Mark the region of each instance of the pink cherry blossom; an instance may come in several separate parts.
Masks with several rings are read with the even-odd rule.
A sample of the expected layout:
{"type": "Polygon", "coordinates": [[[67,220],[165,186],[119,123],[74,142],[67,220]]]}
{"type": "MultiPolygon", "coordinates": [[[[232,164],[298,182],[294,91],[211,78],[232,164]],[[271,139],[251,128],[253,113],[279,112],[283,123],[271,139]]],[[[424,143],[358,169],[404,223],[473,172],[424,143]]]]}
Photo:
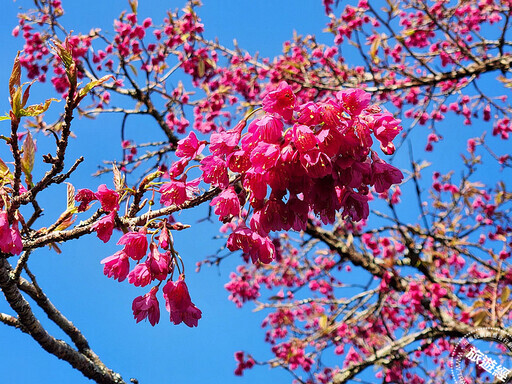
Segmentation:
{"type": "Polygon", "coordinates": [[[280,115],[287,120],[289,120],[292,118],[292,114],[295,107],[296,97],[291,88],[285,81],[282,81],[275,90],[271,91],[263,98],[262,102],[263,110],[270,113],[275,113],[280,115]]]}
{"type": "Polygon", "coordinates": [[[217,186],[222,188],[226,188],[229,183],[229,179],[228,175],[226,162],[224,160],[217,156],[210,155],[201,160],[200,164],[200,170],[203,171],[203,180],[213,186],[217,186]]]}
{"type": "Polygon", "coordinates": [[[149,269],[153,278],[158,280],[162,280],[166,279],[169,272],[170,256],[168,252],[164,253],[160,253],[156,244],[152,243],[150,245],[150,253],[146,262],[149,269]]]}
{"type": "Polygon", "coordinates": [[[87,209],[90,202],[94,200],[98,200],[94,192],[88,189],[80,189],[75,196],[75,201],[80,202],[80,204],[77,209],[78,209],[78,212],[82,212],[86,210],[87,209]]]}
{"type": "Polygon", "coordinates": [[[94,231],[96,231],[98,238],[105,243],[107,243],[112,235],[115,224],[116,211],[112,211],[112,212],[96,222],[91,228],[94,231]]]}
{"type": "Polygon", "coordinates": [[[0,250],[5,253],[9,253],[10,248],[11,248],[10,244],[12,243],[12,237],[11,230],[9,226],[8,217],[7,212],[2,210],[0,213],[0,250]]]}
{"type": "Polygon", "coordinates": [[[394,184],[399,184],[403,179],[403,175],[401,171],[395,167],[391,165],[376,157],[372,164],[372,184],[374,184],[376,193],[381,193],[389,189],[390,186],[394,184]]]}
{"type": "Polygon", "coordinates": [[[371,95],[363,90],[359,89],[350,89],[337,92],[336,97],[342,104],[342,106],[349,115],[353,117],[360,115],[363,110],[370,105],[371,95]]]}
{"type": "Polygon", "coordinates": [[[23,245],[20,233],[18,226],[18,222],[15,221],[12,226],[10,230],[11,232],[11,239],[7,246],[8,249],[3,252],[9,253],[15,255],[19,255],[23,250],[23,245]]]}
{"type": "Polygon", "coordinates": [[[115,191],[108,189],[104,183],[98,187],[98,190],[95,194],[96,197],[100,202],[103,210],[107,212],[116,211],[119,209],[119,194],[115,191]]]}
{"type": "Polygon", "coordinates": [[[240,213],[240,202],[238,196],[235,191],[234,187],[230,186],[210,202],[210,206],[214,206],[214,213],[219,216],[219,220],[225,222],[230,221],[232,217],[237,217],[240,213]]]}
{"type": "Polygon", "coordinates": [[[268,237],[263,237],[247,227],[242,226],[230,234],[227,243],[228,249],[232,251],[241,250],[246,254],[249,255],[254,263],[260,262],[266,264],[270,263],[274,259],[275,247],[268,237]]]}
{"type": "Polygon", "coordinates": [[[218,133],[213,133],[210,138],[210,144],[209,149],[212,154],[220,157],[230,155],[238,145],[241,137],[241,131],[244,127],[247,121],[242,120],[243,125],[239,123],[234,129],[218,133]]]}
{"type": "Polygon", "coordinates": [[[196,157],[201,153],[205,146],[205,141],[198,141],[197,137],[192,130],[187,137],[179,141],[177,147],[176,152],[176,156],[183,158],[192,159],[196,157]]]}
{"type": "Polygon", "coordinates": [[[127,254],[123,251],[118,251],[113,255],[108,257],[101,260],[101,264],[104,264],[104,273],[108,278],[112,277],[120,282],[124,281],[128,275],[129,271],[129,258],[127,254]]]}
{"type": "Polygon", "coordinates": [[[175,205],[181,205],[193,197],[196,192],[198,192],[197,186],[199,185],[201,179],[195,179],[187,183],[187,177],[185,176],[178,180],[171,180],[170,182],[166,182],[160,187],[159,191],[161,194],[161,203],[166,206],[175,205]]]}
{"type": "Polygon", "coordinates": [[[248,131],[260,139],[267,143],[275,144],[279,143],[282,137],[283,133],[283,122],[278,118],[272,115],[265,115],[263,118],[254,120],[250,125],[248,131]]]}
{"type": "Polygon", "coordinates": [[[182,274],[177,282],[169,280],[163,289],[163,293],[166,304],[166,308],[170,313],[170,321],[177,325],[183,322],[190,327],[194,327],[198,325],[198,320],[202,317],[202,312],[192,303],[188,289],[182,274]]]}
{"type": "Polygon", "coordinates": [[[381,149],[387,154],[392,154],[394,151],[394,146],[392,140],[399,134],[403,127],[399,126],[400,120],[395,119],[391,113],[385,112],[374,116],[374,122],[372,128],[375,136],[381,143],[381,149]]]}
{"type": "Polygon", "coordinates": [[[278,146],[274,144],[270,144],[262,141],[257,144],[257,145],[251,153],[250,158],[252,164],[255,172],[262,173],[270,169],[276,165],[280,155],[280,151],[278,146]]]}
{"type": "Polygon", "coordinates": [[[117,243],[119,245],[125,245],[124,250],[123,248],[124,253],[134,260],[140,260],[146,253],[148,245],[146,234],[146,229],[142,228],[139,232],[129,232],[125,234],[121,237],[117,243]]]}
{"type": "Polygon", "coordinates": [[[359,193],[354,192],[351,188],[346,188],[342,197],[341,204],[344,206],[343,215],[349,216],[352,220],[357,221],[367,218],[369,214],[368,197],[359,193]]]}
{"type": "Polygon", "coordinates": [[[141,263],[136,265],[133,270],[129,272],[128,277],[128,282],[133,285],[137,287],[143,287],[149,285],[153,279],[151,272],[147,264],[145,263],[141,263]]]}
{"type": "Polygon", "coordinates": [[[160,233],[160,235],[158,239],[159,245],[162,249],[168,249],[170,244],[171,244],[171,239],[169,231],[166,226],[166,221],[164,221],[164,224],[160,233]]]}
{"type": "Polygon", "coordinates": [[[153,287],[150,292],[142,296],[135,298],[132,304],[133,313],[137,323],[147,318],[152,326],[155,326],[159,321],[160,317],[160,313],[159,304],[156,295],[159,287],[153,287]]]}

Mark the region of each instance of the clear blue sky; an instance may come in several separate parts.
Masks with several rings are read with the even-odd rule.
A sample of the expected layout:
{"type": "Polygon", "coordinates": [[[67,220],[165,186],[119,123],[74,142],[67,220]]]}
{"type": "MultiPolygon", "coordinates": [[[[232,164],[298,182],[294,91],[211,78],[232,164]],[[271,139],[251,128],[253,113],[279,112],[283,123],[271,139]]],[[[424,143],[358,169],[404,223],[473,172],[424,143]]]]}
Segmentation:
{"type": "MultiPolygon", "coordinates": [[[[242,349],[252,352],[257,359],[270,358],[269,346],[264,343],[264,332],[260,327],[264,312],[251,313],[251,306],[240,310],[227,300],[228,295],[223,286],[239,261],[237,257],[230,258],[219,268],[204,269],[198,274],[192,273],[195,264],[224,244],[211,239],[217,234],[218,226],[205,222],[197,224],[206,214],[205,208],[194,212],[185,212],[176,219],[193,226],[175,235],[176,244],[187,265],[187,279],[193,300],[203,313],[198,329],[171,325],[163,308],[160,324],[153,328],[147,322],[135,324],[131,310],[132,298],[147,292],[124,283],[120,284],[103,276],[100,260],[119,249],[115,242],[105,245],[93,235],[63,244],[61,256],[44,249],[32,254],[30,264],[40,284],[57,307],[82,330],[92,347],[109,367],[122,374],[125,380],[135,376],[142,384],[244,383],[290,382],[292,377],[283,371],[258,368],[248,371],[243,378],[234,377],[233,352],[242,349]]],[[[290,39],[295,29],[300,33],[313,33],[320,37],[327,20],[320,0],[204,0],[205,5],[198,11],[205,25],[207,38],[219,37],[220,41],[229,46],[235,37],[241,47],[253,53],[258,50],[264,57],[280,54],[283,41],[290,39]]],[[[91,382],[68,365],[43,351],[29,336],[0,324],[0,382],[17,384],[28,383],[86,383],[91,382]]],[[[81,155],[81,148],[95,148],[84,153],[86,160],[79,168],[72,181],[77,188],[92,187],[104,183],[112,185],[109,177],[94,179],[90,177],[102,160],[112,158],[112,148],[118,148],[120,141],[120,116],[103,116],[95,121],[76,119],[72,126],[78,138],[71,142],[70,160],[81,155]]],[[[68,29],[83,33],[100,26],[104,31],[112,31],[112,22],[127,5],[127,1],[115,0],[108,1],[90,0],[86,2],[63,0],[66,15],[63,21],[68,29]]],[[[459,153],[464,150],[467,137],[481,135],[481,127],[465,127],[450,119],[441,132],[448,140],[437,145],[434,154],[423,154],[427,129],[412,137],[419,140],[415,148],[416,160],[426,159],[436,162],[432,170],[447,171],[455,162],[459,164],[459,153]]],[[[19,7],[28,8],[33,2],[28,0],[3,0],[0,18],[0,35],[2,39],[2,57],[0,61],[0,115],[9,110],[7,84],[15,52],[22,48],[22,40],[11,38],[11,31],[17,23],[16,16],[19,7]]],[[[42,204],[48,211],[41,221],[45,225],[56,219],[50,214],[65,210],[65,188],[53,187],[50,192],[42,193],[42,204]]],[[[183,6],[183,1],[139,0],[140,19],[150,15],[157,24],[163,17],[167,7],[177,8],[183,6]]],[[[31,101],[39,102],[38,97],[48,96],[48,86],[36,84],[31,101]]],[[[403,150],[396,163],[399,167],[408,168],[408,152],[403,150]]],[[[128,135],[136,131],[144,121],[135,119],[128,124],[128,135]]],[[[492,183],[501,175],[488,173],[483,180],[492,183]]],[[[0,312],[12,313],[1,297],[0,312]]],[[[6,145],[1,145],[0,158],[7,159],[6,145]]],[[[55,337],[65,337],[46,321],[55,337]]],[[[0,129],[5,135],[9,123],[1,121],[0,129]]],[[[55,111],[63,107],[62,103],[52,107],[55,111]]],[[[38,138],[43,149],[44,138],[38,138]]],[[[409,214],[414,221],[416,213],[409,214]]],[[[430,170],[425,179],[429,180],[430,170]]]]}

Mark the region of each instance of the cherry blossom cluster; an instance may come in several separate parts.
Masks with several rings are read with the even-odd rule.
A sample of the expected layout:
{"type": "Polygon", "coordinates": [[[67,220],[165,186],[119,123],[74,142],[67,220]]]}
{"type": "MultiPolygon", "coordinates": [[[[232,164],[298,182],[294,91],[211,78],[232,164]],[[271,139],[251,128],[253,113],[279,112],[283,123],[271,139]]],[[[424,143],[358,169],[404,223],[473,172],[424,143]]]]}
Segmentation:
{"type": "MultiPolygon", "coordinates": [[[[160,285],[166,280],[162,290],[166,308],[170,313],[170,321],[177,325],[183,322],[190,327],[196,327],[201,316],[201,311],[192,303],[185,280],[185,276],[178,263],[180,259],[172,245],[172,238],[167,225],[167,220],[162,220],[157,243],[153,239],[156,234],[154,232],[149,244],[147,237],[148,233],[147,228],[143,227],[137,231],[127,231],[116,244],[125,246],[121,250],[101,261],[104,266],[104,274],[121,282],[128,278],[128,282],[137,287],[144,287],[154,282],[158,282],[147,294],[135,298],[132,305],[134,317],[138,322],[147,318],[153,327],[159,322],[160,316],[159,302],[156,296],[160,285]],[[177,281],[172,280],[175,268],[179,270],[180,274],[177,281]],[[130,261],[135,262],[135,266],[130,270],[130,261]],[[163,251],[159,251],[159,246],[163,251]]],[[[77,209],[79,213],[89,209],[89,204],[95,200],[100,200],[101,208],[107,214],[92,226],[99,239],[106,243],[110,240],[115,227],[120,196],[116,191],[109,189],[104,184],[99,186],[96,194],[88,189],[82,189],[77,192],[75,200],[80,203],[77,209]]]]}
{"type": "Polygon", "coordinates": [[[370,185],[379,193],[387,191],[391,185],[400,183],[403,177],[401,172],[378,157],[377,153],[371,149],[374,137],[379,141],[381,149],[389,155],[394,152],[393,139],[401,132],[400,121],[370,103],[370,95],[362,90],[353,89],[338,92],[335,98],[330,98],[323,102],[298,104],[291,87],[282,81],[274,90],[269,91],[262,101],[264,114],[250,122],[245,133],[246,119],[232,129],[211,134],[208,146],[211,154],[200,159],[202,177],[189,181],[184,171],[189,162],[198,157],[207,143],[199,140],[193,132],[179,142],[176,153],[180,160],[174,163],[169,171],[171,181],[163,183],[159,190],[162,204],[166,206],[183,204],[197,193],[201,179],[222,191],[210,202],[220,221],[228,222],[241,217],[242,208],[247,204],[252,212],[251,216],[238,221],[238,225],[229,236],[227,246],[232,251],[241,250],[255,262],[270,263],[275,257],[275,247],[267,235],[272,231],[305,229],[311,212],[325,223],[334,223],[336,211],[342,211],[344,216],[356,221],[368,218],[368,194],[370,185]],[[239,182],[240,191],[230,181],[230,175],[239,182]]]}
{"type": "Polygon", "coordinates": [[[165,221],[162,221],[162,228],[158,237],[158,244],[152,240],[149,244],[149,252],[146,257],[148,249],[147,231],[144,227],[137,232],[129,232],[123,235],[116,244],[125,245],[123,249],[101,261],[104,266],[104,272],[106,276],[116,279],[120,282],[128,278],[128,282],[137,287],[144,287],[154,282],[158,282],[147,294],[135,298],[132,305],[133,314],[138,323],[146,317],[153,326],[159,322],[160,316],[159,303],[156,295],[160,285],[164,283],[162,290],[166,308],[170,315],[170,321],[176,325],[183,323],[190,327],[197,326],[202,313],[192,302],[185,280],[185,275],[181,272],[176,282],[172,280],[175,268],[179,270],[178,261],[179,257],[173,249],[170,234],[165,221]],[[137,263],[130,272],[130,261],[137,263]],[[164,252],[158,251],[159,246],[164,252]]]}
{"type": "MultiPolygon", "coordinates": [[[[33,19],[32,16],[20,15],[19,21],[19,25],[12,30],[12,35],[16,37],[21,33],[25,43],[23,48],[23,52],[20,56],[20,62],[23,67],[27,69],[27,75],[29,79],[36,79],[41,82],[46,81],[46,77],[49,67],[53,69],[51,81],[58,93],[65,94],[70,85],[64,69],[58,57],[52,55],[48,45],[49,39],[53,36],[48,32],[44,32],[37,29],[44,25],[50,24],[50,19],[56,16],[60,16],[64,13],[61,0],[52,0],[49,5],[52,7],[52,16],[48,12],[44,13],[38,18],[33,19]]],[[[82,60],[86,55],[91,45],[92,37],[82,34],[69,36],[68,41],[72,49],[72,56],[79,66],[82,65],[82,60]]],[[[83,73],[79,70],[76,75],[79,79],[83,78],[83,73]]]]}

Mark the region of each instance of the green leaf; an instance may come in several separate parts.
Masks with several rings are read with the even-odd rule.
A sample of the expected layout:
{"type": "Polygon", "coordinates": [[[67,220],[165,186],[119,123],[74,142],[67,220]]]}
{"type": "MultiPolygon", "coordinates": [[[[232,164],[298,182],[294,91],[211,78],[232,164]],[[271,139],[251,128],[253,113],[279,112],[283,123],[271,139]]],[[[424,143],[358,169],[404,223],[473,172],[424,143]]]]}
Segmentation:
{"type": "Polygon", "coordinates": [[[20,112],[19,116],[37,116],[45,112],[49,107],[52,101],[54,101],[59,102],[60,100],[52,98],[47,100],[43,103],[38,105],[32,105],[26,108],[21,109],[20,112]]]}
{"type": "Polygon", "coordinates": [[[57,231],[61,231],[66,229],[70,227],[76,220],[76,215],[75,217],[73,216],[74,212],[66,210],[59,218],[57,222],[60,223],[56,226],[55,230],[57,231]]]}
{"type": "Polygon", "coordinates": [[[23,156],[21,160],[21,166],[26,178],[27,185],[32,186],[32,177],[31,173],[33,169],[34,165],[35,153],[35,144],[29,131],[23,143],[22,149],[23,147],[23,156]]]}
{"type": "Polygon", "coordinates": [[[21,78],[21,67],[19,59],[19,55],[20,53],[19,50],[15,59],[11,75],[9,81],[9,91],[11,99],[11,101],[14,97],[14,93],[16,92],[16,88],[20,88],[21,78]]]}
{"type": "Polygon", "coordinates": [[[328,319],[326,315],[324,314],[319,317],[319,327],[321,330],[325,330],[327,327],[328,323],[328,319]]]}
{"type": "Polygon", "coordinates": [[[10,120],[10,117],[6,115],[7,116],[0,116],[0,121],[6,120],[10,120]]]}
{"type": "Polygon", "coordinates": [[[482,310],[475,313],[475,314],[471,316],[474,322],[474,326],[479,326],[488,316],[485,310],[482,310]]]}
{"type": "Polygon", "coordinates": [[[74,62],[73,60],[71,48],[69,44],[69,36],[67,36],[65,40],[64,44],[57,40],[53,38],[51,41],[54,45],[52,50],[61,60],[67,71],[74,62]]]}
{"type": "Polygon", "coordinates": [[[82,97],[86,96],[88,92],[90,92],[93,88],[102,84],[109,80],[114,78],[114,76],[112,75],[106,75],[100,79],[92,81],[79,91],[79,97],[82,97]]]}
{"type": "Polygon", "coordinates": [[[2,180],[4,179],[8,180],[8,181],[13,179],[13,176],[8,167],[1,158],[0,161],[0,176],[2,179],[0,179],[0,181],[4,181],[2,180]]]}
{"type": "Polygon", "coordinates": [[[3,173],[9,172],[9,169],[5,163],[1,158],[0,161],[0,172],[3,173]]]}
{"type": "MultiPolygon", "coordinates": [[[[25,107],[26,104],[28,100],[30,93],[30,89],[33,84],[35,81],[34,79],[28,86],[24,92],[23,95],[21,107],[25,107]]],[[[24,84],[26,84],[25,82],[24,84]]]]}
{"type": "Polygon", "coordinates": [[[136,77],[137,75],[138,77],[138,73],[134,65],[130,63],[126,64],[128,65],[131,70],[132,70],[136,77]]]}
{"type": "Polygon", "coordinates": [[[507,285],[503,290],[501,294],[501,302],[503,303],[509,299],[511,291],[509,287],[507,285]]]}
{"type": "Polygon", "coordinates": [[[22,98],[22,91],[21,87],[17,87],[12,96],[11,102],[12,112],[13,110],[15,116],[18,117],[23,116],[21,115],[22,105],[21,106],[22,98]]]}
{"type": "Polygon", "coordinates": [[[378,64],[380,61],[379,57],[377,55],[378,50],[381,44],[381,37],[380,35],[376,35],[370,47],[370,55],[374,63],[378,64]]]}
{"type": "Polygon", "coordinates": [[[205,74],[205,61],[201,58],[199,58],[198,65],[198,75],[201,79],[205,74]]]}

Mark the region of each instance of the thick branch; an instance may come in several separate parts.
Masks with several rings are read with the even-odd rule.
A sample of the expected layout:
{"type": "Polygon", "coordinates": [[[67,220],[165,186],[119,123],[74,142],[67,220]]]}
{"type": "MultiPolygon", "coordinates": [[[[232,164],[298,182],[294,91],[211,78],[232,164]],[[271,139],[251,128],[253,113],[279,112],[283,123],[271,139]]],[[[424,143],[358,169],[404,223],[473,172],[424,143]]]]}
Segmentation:
{"type": "Polygon", "coordinates": [[[390,285],[395,289],[399,291],[405,291],[408,285],[407,281],[399,276],[393,271],[380,264],[372,255],[360,253],[349,247],[339,238],[331,232],[323,229],[314,225],[309,221],[305,232],[311,236],[320,240],[326,244],[331,250],[335,251],[344,259],[350,260],[354,265],[361,266],[375,276],[383,278],[386,272],[391,275],[390,285]]]}
{"type": "Polygon", "coordinates": [[[43,291],[36,286],[25,279],[21,278],[18,284],[19,289],[26,293],[36,302],[38,306],[42,308],[49,318],[70,337],[80,353],[84,354],[96,364],[103,365],[103,364],[99,358],[91,349],[86,338],[83,335],[77,327],[70,321],[57,309],[43,292],[43,291]]]}
{"type": "Polygon", "coordinates": [[[435,328],[431,327],[419,332],[407,335],[378,350],[371,356],[364,359],[364,361],[358,364],[350,366],[337,373],[330,384],[343,384],[355,377],[359,373],[368,367],[376,364],[383,365],[387,364],[404,348],[415,342],[428,339],[430,343],[439,338],[448,336],[453,337],[457,337],[465,334],[448,329],[435,328]]]}
{"type": "Polygon", "coordinates": [[[56,339],[48,333],[34,315],[29,304],[21,294],[14,281],[9,277],[12,269],[6,259],[0,257],[0,288],[11,308],[17,313],[19,322],[33,338],[43,349],[61,359],[66,361],[74,368],[78,370],[85,376],[101,384],[120,384],[124,383],[119,374],[115,373],[104,366],[100,366],[96,364],[87,357],[63,341],[56,339]]]}

